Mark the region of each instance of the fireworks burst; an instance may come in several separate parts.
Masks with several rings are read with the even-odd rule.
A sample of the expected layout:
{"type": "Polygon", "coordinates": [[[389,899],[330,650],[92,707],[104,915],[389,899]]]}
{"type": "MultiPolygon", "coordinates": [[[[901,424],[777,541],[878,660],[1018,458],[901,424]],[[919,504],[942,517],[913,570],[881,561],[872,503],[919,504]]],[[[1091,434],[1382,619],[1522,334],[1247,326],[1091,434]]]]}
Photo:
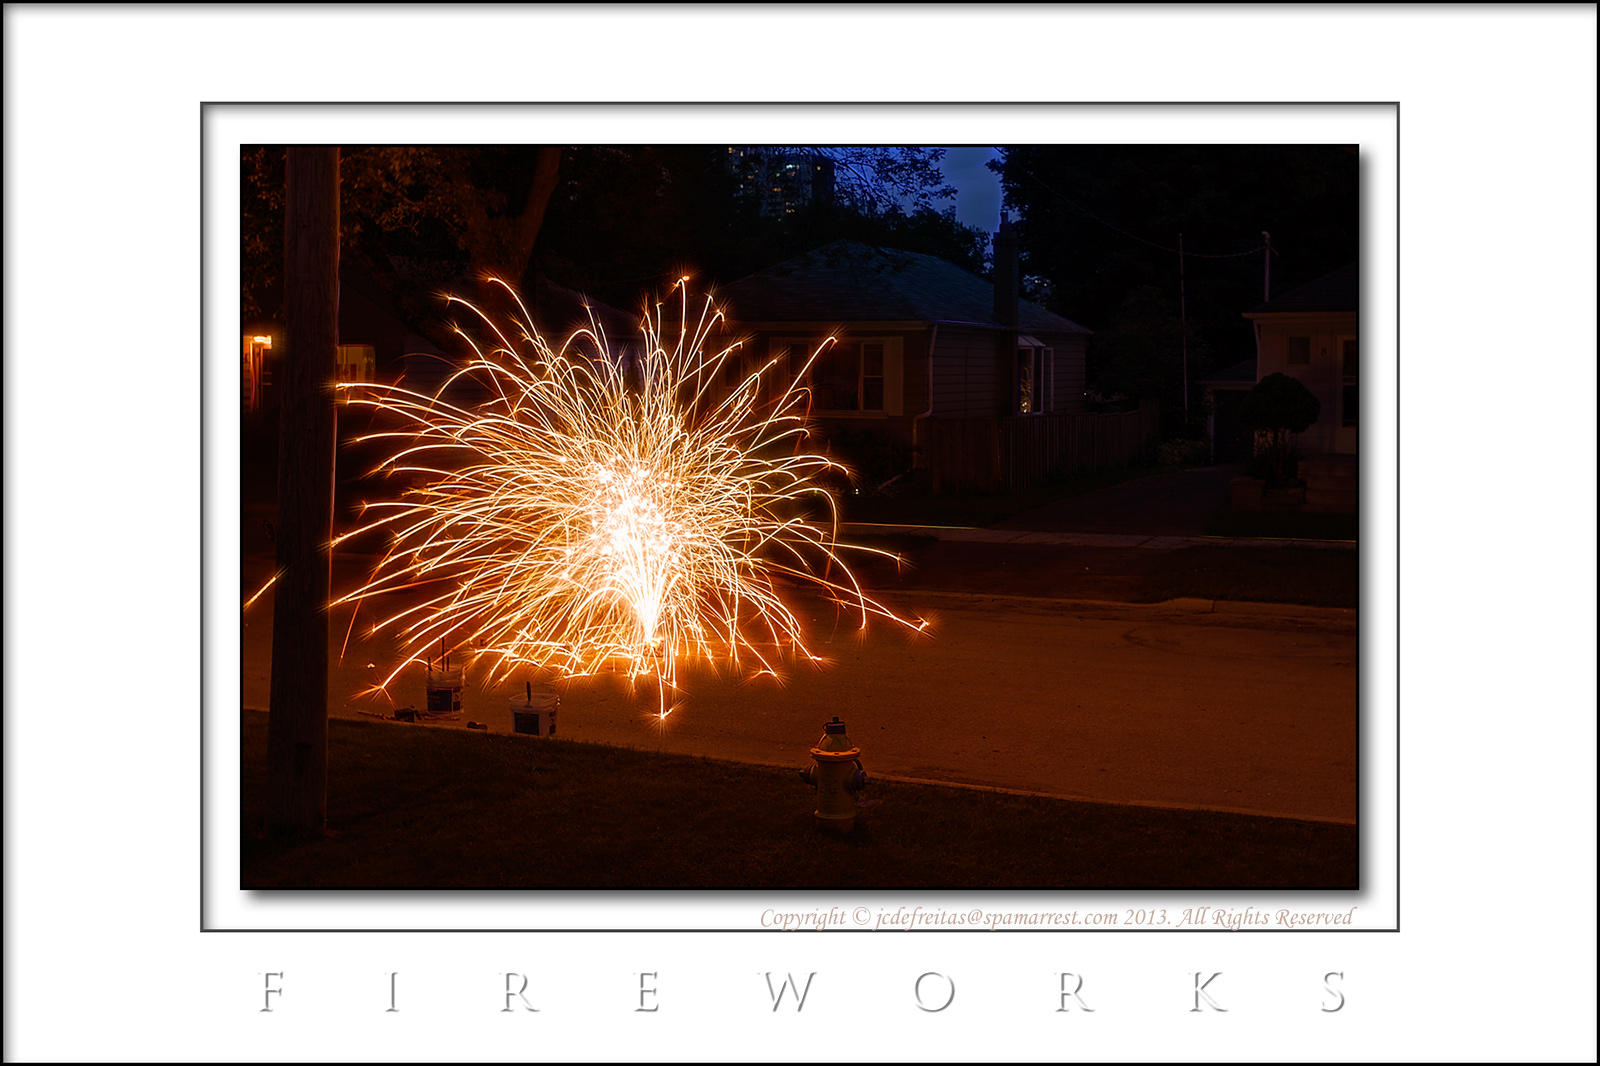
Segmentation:
{"type": "Polygon", "coordinates": [[[432,395],[383,384],[343,384],[349,404],[370,406],[396,427],[366,436],[395,446],[378,469],[411,484],[396,500],[369,504],[362,525],[339,540],[381,529],[391,544],[366,582],[334,603],[376,604],[391,593],[406,592],[412,604],[370,627],[399,637],[406,659],[377,687],[384,688],[408,663],[432,659],[442,648],[487,665],[490,683],[523,666],[565,678],[595,673],[609,664],[658,683],[660,716],[667,716],[680,662],[695,659],[776,676],[780,659],[791,654],[813,661],[800,620],[784,596],[807,585],[856,614],[863,629],[873,615],[919,630],[926,622],[901,618],[865,594],[840,553],[890,554],[837,541],[838,509],[825,478],[845,470],[832,458],[806,450],[807,372],[832,338],[792,367],[779,356],[745,369],[737,342],[709,353],[723,318],[709,298],[694,316],[685,279],[678,283],[672,322],[660,302],[643,316],[641,348],[614,354],[598,324],[574,333],[557,349],[544,341],[510,285],[493,278],[518,309],[502,323],[456,296],[482,322],[482,342],[458,328],[474,355],[432,395]],[[463,386],[476,385],[483,401],[468,404],[463,386]]]}

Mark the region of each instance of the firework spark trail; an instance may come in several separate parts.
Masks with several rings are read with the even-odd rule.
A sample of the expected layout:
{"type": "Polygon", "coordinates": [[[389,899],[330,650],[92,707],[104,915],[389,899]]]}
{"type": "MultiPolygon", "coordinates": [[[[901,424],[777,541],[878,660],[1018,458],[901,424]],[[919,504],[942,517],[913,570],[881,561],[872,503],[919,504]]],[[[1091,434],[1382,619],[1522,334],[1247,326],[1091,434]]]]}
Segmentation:
{"type": "Polygon", "coordinates": [[[862,629],[873,615],[920,631],[927,622],[903,619],[866,595],[840,555],[847,550],[895,558],[891,553],[837,542],[837,505],[822,478],[845,469],[827,456],[806,451],[807,372],[833,338],[793,368],[776,356],[722,386],[739,343],[706,352],[723,317],[708,297],[696,318],[690,315],[687,279],[680,280],[675,330],[660,302],[641,324],[643,351],[630,359],[615,356],[597,323],[553,348],[537,333],[522,301],[505,282],[493,279],[517,305],[505,329],[471,302],[450,298],[475,313],[494,340],[484,344],[458,328],[474,356],[431,395],[388,384],[345,383],[349,404],[373,407],[400,425],[361,439],[391,441],[396,448],[378,470],[413,483],[395,500],[367,505],[370,520],[335,542],[379,529],[391,535],[390,547],[366,582],[334,603],[377,604],[393,592],[421,593],[421,601],[378,620],[371,632],[393,631],[405,648],[401,664],[376,687],[382,691],[406,666],[446,649],[489,664],[490,684],[522,666],[566,677],[593,674],[610,662],[657,681],[663,718],[680,662],[693,658],[775,676],[785,653],[820,663],[806,648],[803,626],[781,594],[785,585],[809,585],[859,615],[862,629]],[[445,398],[465,382],[477,382],[489,399],[471,410],[445,398]],[[808,518],[803,503],[825,503],[829,521],[808,518]]]}

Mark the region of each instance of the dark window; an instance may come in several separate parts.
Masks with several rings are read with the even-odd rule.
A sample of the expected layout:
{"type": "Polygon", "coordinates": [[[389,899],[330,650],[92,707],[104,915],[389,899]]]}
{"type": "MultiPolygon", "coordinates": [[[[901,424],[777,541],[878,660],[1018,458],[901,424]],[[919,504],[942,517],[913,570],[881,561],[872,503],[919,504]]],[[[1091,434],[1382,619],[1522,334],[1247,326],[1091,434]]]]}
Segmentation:
{"type": "MultiPolygon", "coordinates": [[[[889,354],[892,341],[841,341],[826,346],[811,364],[805,385],[811,390],[811,409],[818,412],[882,412],[886,409],[889,354]]],[[[792,341],[774,341],[772,350],[775,354],[780,352],[804,362],[816,346],[807,347],[808,342],[796,339],[792,341]]],[[[778,367],[775,372],[782,377],[786,368],[778,367]]]]}
{"type": "Polygon", "coordinates": [[[1053,383],[1050,369],[1052,350],[1048,348],[1023,347],[1018,349],[1016,362],[1017,370],[1016,412],[1020,414],[1042,413],[1051,409],[1050,390],[1053,383]]]}
{"type": "Polygon", "coordinates": [[[772,354],[769,368],[764,376],[764,387],[768,400],[777,401],[790,386],[793,380],[792,375],[799,372],[810,352],[801,350],[801,344],[786,344],[777,345],[772,354]]]}
{"type": "Polygon", "coordinates": [[[835,344],[822,353],[813,367],[813,385],[819,410],[858,410],[860,405],[860,351],[854,344],[835,344]]]}
{"type": "Polygon", "coordinates": [[[1309,365],[1310,361],[1311,341],[1309,337],[1289,337],[1288,342],[1288,365],[1309,365]]]}
{"type": "Polygon", "coordinates": [[[879,342],[861,344],[861,410],[881,411],[884,407],[884,344],[879,342]]]}

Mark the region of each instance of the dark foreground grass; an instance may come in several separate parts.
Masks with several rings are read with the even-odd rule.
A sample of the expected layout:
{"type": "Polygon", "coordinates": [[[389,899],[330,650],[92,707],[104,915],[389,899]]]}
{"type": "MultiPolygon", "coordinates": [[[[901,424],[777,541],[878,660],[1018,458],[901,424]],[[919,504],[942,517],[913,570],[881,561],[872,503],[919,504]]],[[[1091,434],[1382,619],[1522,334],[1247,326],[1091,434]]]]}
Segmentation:
{"type": "Polygon", "coordinates": [[[1281,819],[1059,801],[961,789],[874,782],[855,833],[839,839],[815,830],[810,791],[793,771],[592,745],[428,727],[344,720],[330,722],[328,837],[289,844],[262,838],[267,715],[247,710],[243,716],[242,888],[770,888],[870,887],[988,888],[1354,888],[1357,883],[1357,836],[1355,828],[1281,819]]]}

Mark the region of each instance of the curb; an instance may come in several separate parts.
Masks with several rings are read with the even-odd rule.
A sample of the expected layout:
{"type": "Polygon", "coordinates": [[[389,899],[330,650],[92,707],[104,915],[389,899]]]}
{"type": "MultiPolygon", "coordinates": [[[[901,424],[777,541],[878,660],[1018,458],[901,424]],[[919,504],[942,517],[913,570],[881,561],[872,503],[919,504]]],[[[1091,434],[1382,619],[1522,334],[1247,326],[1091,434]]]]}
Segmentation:
{"type": "Polygon", "coordinates": [[[850,522],[840,524],[843,531],[860,535],[915,536],[950,542],[967,542],[1035,546],[1064,546],[1110,548],[1143,548],[1155,550],[1173,550],[1189,547],[1222,547],[1299,548],[1352,551],[1358,549],[1358,542],[1351,540],[1190,536],[1173,535],[1038,531],[952,526],[850,522]]]}

